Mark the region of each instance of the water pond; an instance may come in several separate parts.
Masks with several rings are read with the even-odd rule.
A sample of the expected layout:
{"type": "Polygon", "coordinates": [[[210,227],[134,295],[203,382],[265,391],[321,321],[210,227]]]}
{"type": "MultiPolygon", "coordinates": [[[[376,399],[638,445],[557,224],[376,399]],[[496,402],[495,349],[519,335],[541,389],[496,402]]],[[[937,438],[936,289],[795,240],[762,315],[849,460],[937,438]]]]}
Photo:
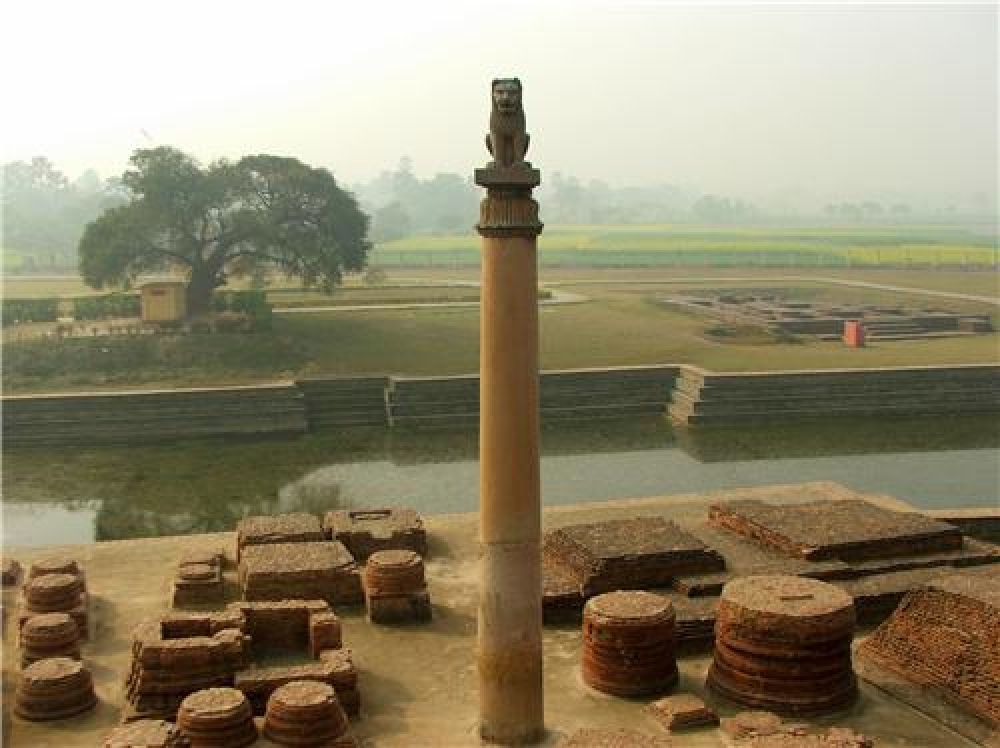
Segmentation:
{"type": "MultiPolygon", "coordinates": [[[[156,446],[6,450],[3,468],[3,544],[36,546],[232,529],[239,518],[251,514],[407,503],[425,514],[475,511],[478,498],[477,436],[474,430],[409,433],[377,429],[336,435],[316,434],[294,439],[243,441],[196,441],[156,446]]],[[[542,487],[544,504],[549,505],[831,479],[858,490],[891,494],[920,507],[996,506],[1000,501],[1000,425],[992,416],[823,423],[702,431],[674,430],[662,419],[565,424],[542,429],[542,487]]]]}

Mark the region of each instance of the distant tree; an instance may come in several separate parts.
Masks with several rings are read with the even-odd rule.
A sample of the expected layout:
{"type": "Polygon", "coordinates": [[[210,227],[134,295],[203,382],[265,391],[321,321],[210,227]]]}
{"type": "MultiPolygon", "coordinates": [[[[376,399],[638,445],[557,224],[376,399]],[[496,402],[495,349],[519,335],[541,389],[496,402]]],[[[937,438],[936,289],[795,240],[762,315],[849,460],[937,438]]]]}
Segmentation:
{"type": "Polygon", "coordinates": [[[869,219],[875,219],[881,217],[883,214],[883,207],[880,203],[873,201],[865,201],[861,206],[862,215],[869,219]]]}
{"type": "Polygon", "coordinates": [[[209,310],[213,290],[224,284],[230,274],[250,274],[261,268],[274,268],[329,290],[340,281],[344,270],[362,270],[370,244],[366,237],[369,222],[351,194],[342,190],[328,170],[310,167],[295,159],[266,155],[246,156],[235,163],[220,159],[205,167],[179,150],[167,146],[135,151],[130,160],[132,166],[121,179],[129,202],[109,210],[87,226],[79,246],[81,272],[86,282],[97,289],[109,284],[129,285],[139,274],[177,268],[188,274],[188,312],[194,314],[209,310]]]}
{"type": "Polygon", "coordinates": [[[753,210],[751,206],[737,199],[712,195],[704,195],[696,201],[692,207],[692,213],[699,220],[711,223],[727,223],[745,219],[752,216],[753,210]]]}
{"type": "Polygon", "coordinates": [[[33,256],[37,259],[25,264],[25,270],[35,267],[42,261],[53,266],[70,264],[85,226],[105,209],[122,201],[113,184],[102,181],[96,171],[88,170],[72,183],[45,157],[37,157],[28,162],[10,162],[3,166],[3,211],[4,223],[3,246],[27,256],[33,256]]]}
{"type": "Polygon", "coordinates": [[[377,242],[386,242],[405,237],[412,232],[412,225],[410,217],[399,201],[395,201],[375,211],[373,216],[372,239],[377,242]]]}
{"type": "Polygon", "coordinates": [[[28,162],[10,162],[3,166],[3,207],[4,227],[3,244],[5,248],[29,254],[39,255],[67,249],[67,235],[73,230],[67,226],[66,214],[70,201],[70,187],[67,179],[47,158],[37,157],[28,162]]]}

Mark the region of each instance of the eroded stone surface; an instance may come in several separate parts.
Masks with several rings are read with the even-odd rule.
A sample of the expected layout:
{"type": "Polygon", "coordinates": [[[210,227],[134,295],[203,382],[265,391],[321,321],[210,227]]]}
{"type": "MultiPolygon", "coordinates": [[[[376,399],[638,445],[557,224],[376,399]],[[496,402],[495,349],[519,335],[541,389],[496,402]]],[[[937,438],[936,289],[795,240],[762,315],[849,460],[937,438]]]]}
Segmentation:
{"type": "Polygon", "coordinates": [[[651,736],[647,734],[625,729],[614,730],[590,728],[578,730],[565,738],[558,744],[559,748],[670,748],[672,742],[667,738],[660,736],[651,736]]]}
{"type": "Polygon", "coordinates": [[[102,748],[190,748],[190,743],[175,725],[167,721],[154,719],[144,719],[116,727],[105,739],[102,748]]]}
{"type": "Polygon", "coordinates": [[[708,514],[712,523],[787,554],[813,560],[837,559],[855,560],[961,549],[962,537],[957,527],[929,518],[921,513],[892,511],[862,500],[824,501],[780,505],[750,499],[724,502],[712,505],[708,514]]]}
{"type": "Polygon", "coordinates": [[[833,727],[815,732],[807,725],[800,723],[786,723],[778,715],[763,711],[747,711],[721,720],[722,731],[740,748],[872,748],[873,744],[870,738],[848,728],[833,727]]]}

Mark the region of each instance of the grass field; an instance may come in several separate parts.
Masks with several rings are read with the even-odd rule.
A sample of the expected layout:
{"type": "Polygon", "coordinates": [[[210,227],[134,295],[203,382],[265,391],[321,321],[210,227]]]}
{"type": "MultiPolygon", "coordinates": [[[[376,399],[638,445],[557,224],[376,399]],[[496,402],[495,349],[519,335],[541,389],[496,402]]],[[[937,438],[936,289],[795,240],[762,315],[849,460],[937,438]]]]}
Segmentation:
{"type": "MultiPolygon", "coordinates": [[[[475,372],[478,368],[479,317],[477,308],[380,310],[357,314],[317,313],[275,316],[273,331],[249,336],[233,334],[84,339],[4,344],[3,379],[6,392],[55,391],[65,389],[247,383],[307,376],[380,374],[443,375],[475,372]]],[[[578,286],[590,302],[541,308],[541,365],[548,369],[664,363],[690,363],[717,370],[765,370],[992,362],[1000,360],[997,334],[918,341],[881,342],[859,350],[805,337],[792,343],[756,336],[721,341],[705,332],[717,323],[707,318],[656,304],[657,298],[680,291],[703,291],[723,287],[754,291],[776,290],[801,298],[928,306],[961,311],[998,314],[995,305],[942,299],[922,299],[872,290],[764,280],[722,283],[698,281],[664,284],[578,286]]],[[[911,273],[914,286],[921,282],[911,273]]]]}
{"type": "MultiPolygon", "coordinates": [[[[953,226],[809,227],[737,227],[727,228],[680,225],[598,226],[548,226],[539,239],[541,264],[617,266],[648,265],[755,266],[932,266],[991,265],[997,263],[996,238],[953,226]]],[[[474,263],[478,252],[478,237],[472,232],[461,235],[419,235],[378,245],[372,256],[372,263],[384,266],[462,264],[474,263]]]]}

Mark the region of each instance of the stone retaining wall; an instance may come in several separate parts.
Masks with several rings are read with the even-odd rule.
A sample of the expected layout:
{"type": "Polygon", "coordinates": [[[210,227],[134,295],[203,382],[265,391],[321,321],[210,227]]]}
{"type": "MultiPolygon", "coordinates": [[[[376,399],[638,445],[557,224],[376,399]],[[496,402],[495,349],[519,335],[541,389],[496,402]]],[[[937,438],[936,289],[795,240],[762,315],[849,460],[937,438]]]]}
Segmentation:
{"type": "MultiPolygon", "coordinates": [[[[662,415],[680,367],[668,365],[546,371],[541,372],[539,386],[540,414],[543,421],[574,419],[617,418],[635,415],[662,415]]],[[[386,397],[391,425],[418,426],[452,425],[479,422],[479,377],[474,375],[464,376],[424,378],[392,378],[386,397]]]]}
{"type": "Polygon", "coordinates": [[[915,416],[964,413],[984,413],[1000,411],[1000,364],[893,368],[744,373],[713,373],[694,367],[684,367],[673,391],[669,414],[674,421],[687,425],[717,424],[722,425],[750,421],[787,421],[845,416],[890,415],[915,416]]]}
{"type": "Polygon", "coordinates": [[[249,436],[304,433],[307,429],[303,395],[296,386],[289,384],[274,384],[261,386],[3,397],[2,402],[3,439],[5,447],[108,444],[129,444],[163,442],[186,438],[232,436],[249,436]]]}
{"type": "MultiPolygon", "coordinates": [[[[3,436],[7,447],[161,442],[202,436],[269,435],[372,426],[438,426],[475,425],[479,415],[479,381],[476,375],[441,377],[343,377],[302,379],[293,383],[232,387],[100,393],[7,396],[2,399],[3,436]]],[[[746,373],[714,373],[688,366],[665,365],[547,371],[540,375],[540,409],[543,422],[669,414],[674,421],[686,425],[723,425],[754,421],[792,421],[844,416],[891,415],[911,416],[1000,412],[1000,365],[980,365],[746,373]]]]}

